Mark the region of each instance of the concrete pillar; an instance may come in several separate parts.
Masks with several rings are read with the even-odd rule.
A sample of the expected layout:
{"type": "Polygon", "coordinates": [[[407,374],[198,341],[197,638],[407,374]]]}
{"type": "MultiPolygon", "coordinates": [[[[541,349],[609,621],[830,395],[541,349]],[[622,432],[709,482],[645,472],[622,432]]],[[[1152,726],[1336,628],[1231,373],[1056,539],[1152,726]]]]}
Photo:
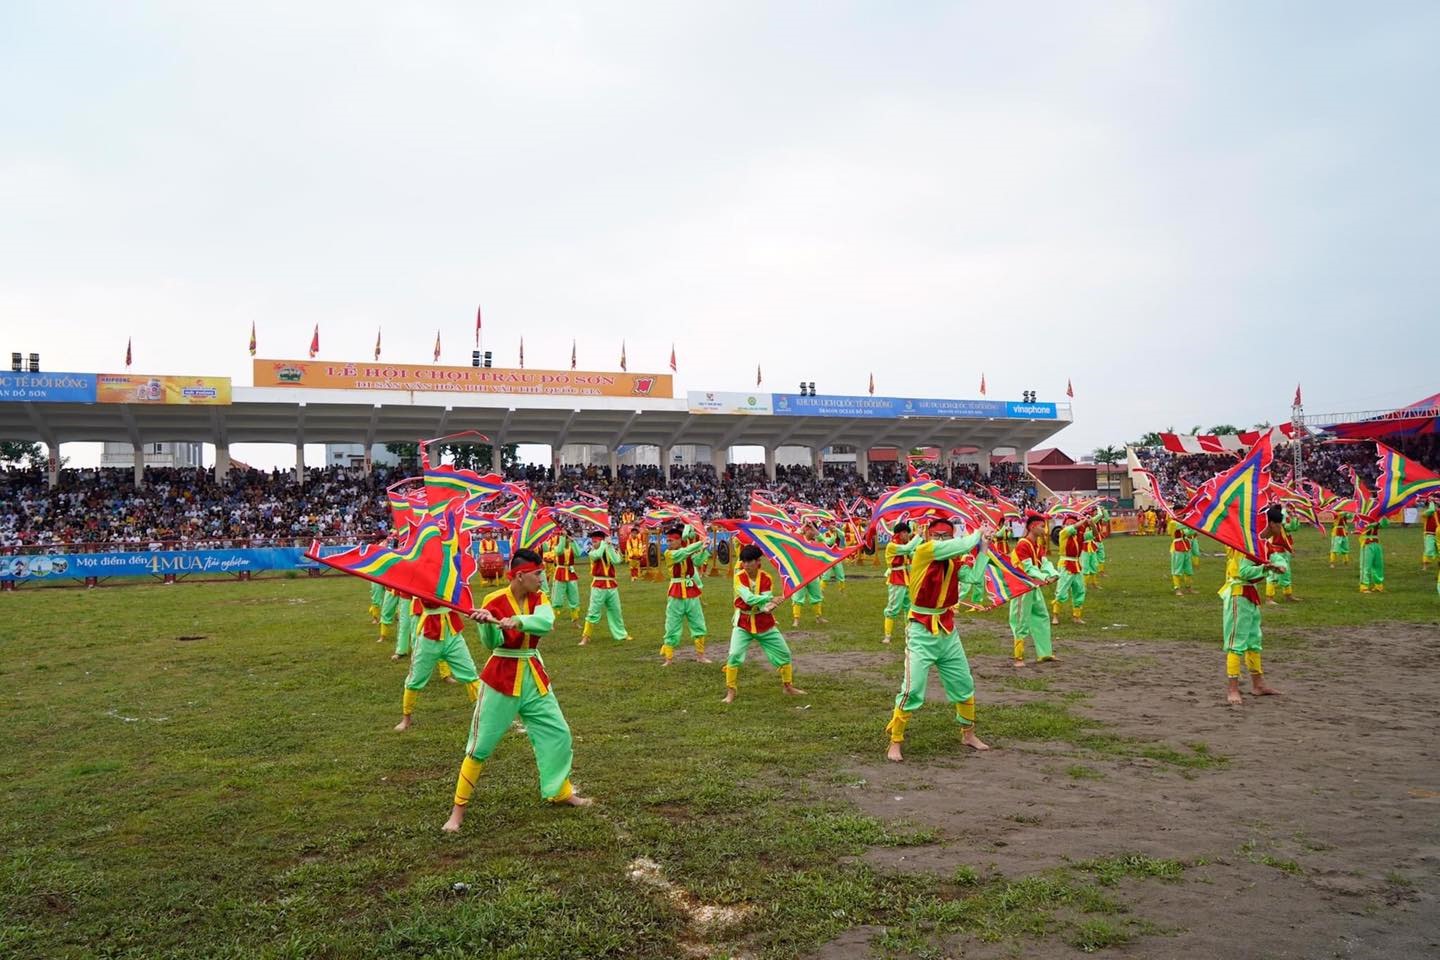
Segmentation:
{"type": "Polygon", "coordinates": [[[822,477],[824,465],[824,449],[819,447],[811,447],[812,461],[812,467],[817,478],[822,477]]]}
{"type": "Polygon", "coordinates": [[[668,483],[671,477],[671,455],[672,451],[669,446],[662,446],[658,448],[658,454],[663,478],[668,483]]]}
{"type": "Polygon", "coordinates": [[[991,451],[988,449],[981,449],[977,455],[977,460],[978,468],[982,476],[987,478],[991,475],[992,466],[991,451]]]}
{"type": "Polygon", "coordinates": [[[869,463],[868,450],[857,447],[855,464],[857,472],[862,481],[869,481],[869,463]]]}
{"type": "Polygon", "coordinates": [[[717,447],[711,446],[711,465],[718,477],[723,477],[727,466],[727,449],[722,447],[717,447]]]}
{"type": "Polygon", "coordinates": [[[561,452],[560,448],[552,447],[551,458],[551,468],[555,477],[559,478],[563,466],[561,452]]]}
{"type": "Polygon", "coordinates": [[[48,456],[47,461],[47,482],[49,487],[54,488],[58,486],[61,457],[60,447],[58,443],[47,443],[48,456]]]}
{"type": "Polygon", "coordinates": [[[776,481],[777,475],[777,448],[773,447],[765,447],[765,470],[767,479],[772,483],[776,481]]]}
{"type": "Polygon", "coordinates": [[[295,479],[296,483],[303,485],[304,480],[305,466],[304,443],[296,443],[296,456],[295,479]]]}
{"type": "Polygon", "coordinates": [[[618,476],[619,460],[619,454],[615,449],[611,448],[608,452],[608,461],[612,479],[618,476]]]}
{"type": "Polygon", "coordinates": [[[231,463],[231,455],[228,445],[216,444],[215,479],[218,484],[223,484],[227,481],[231,463]]]}

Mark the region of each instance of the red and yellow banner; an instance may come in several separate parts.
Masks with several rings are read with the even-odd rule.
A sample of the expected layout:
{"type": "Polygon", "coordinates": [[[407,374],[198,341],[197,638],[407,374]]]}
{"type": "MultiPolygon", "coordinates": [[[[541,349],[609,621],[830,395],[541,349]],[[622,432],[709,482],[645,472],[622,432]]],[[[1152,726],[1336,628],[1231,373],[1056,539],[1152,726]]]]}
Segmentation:
{"type": "Polygon", "coordinates": [[[111,403],[169,405],[230,405],[232,401],[231,380],[227,377],[153,376],[125,374],[96,374],[96,403],[111,403]]]}
{"type": "Polygon", "coordinates": [[[255,359],[253,363],[253,384],[257,387],[302,387],[316,389],[393,390],[420,392],[444,392],[584,396],[673,398],[673,375],[422,365],[255,359]]]}

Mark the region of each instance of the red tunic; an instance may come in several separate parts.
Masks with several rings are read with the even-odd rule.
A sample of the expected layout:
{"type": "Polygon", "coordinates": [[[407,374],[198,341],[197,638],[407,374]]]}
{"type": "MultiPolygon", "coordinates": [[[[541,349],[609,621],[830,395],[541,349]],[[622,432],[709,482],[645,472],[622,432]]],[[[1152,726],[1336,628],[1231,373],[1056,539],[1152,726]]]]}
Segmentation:
{"type": "MultiPolygon", "coordinates": [[[[753,634],[763,633],[775,627],[775,619],[772,612],[753,613],[751,607],[737,595],[732,605],[740,612],[737,622],[738,627],[753,634]]],[[[765,570],[759,571],[754,583],[743,569],[737,577],[737,582],[757,594],[773,593],[773,580],[765,570]]]]}
{"type": "Polygon", "coordinates": [[[609,561],[608,557],[602,555],[591,560],[592,588],[597,589],[613,589],[617,587],[616,571],[614,564],[609,561]]]}
{"type": "Polygon", "coordinates": [[[695,598],[701,595],[701,589],[693,583],[686,585],[681,580],[693,580],[698,576],[692,555],[682,561],[671,564],[671,583],[667,593],[668,597],[679,599],[695,598]]]}
{"type": "Polygon", "coordinates": [[[1270,536],[1269,540],[1271,553],[1280,553],[1289,554],[1293,552],[1293,542],[1287,533],[1282,530],[1270,536]]]}
{"type": "Polygon", "coordinates": [[[1172,545],[1172,551],[1176,553],[1190,553],[1190,548],[1189,541],[1185,533],[1185,528],[1177,526],[1173,534],[1172,545]]]}
{"type": "MultiPolygon", "coordinates": [[[[548,691],[550,685],[548,675],[538,657],[517,658],[491,654],[480,675],[480,680],[498,692],[510,696],[518,696],[522,689],[524,670],[527,663],[533,667],[536,681],[542,695],[548,691]]],[[[523,611],[508,587],[491,593],[481,606],[499,619],[531,614],[547,600],[543,594],[533,592],[527,596],[523,611]]],[[[503,639],[500,647],[507,649],[537,649],[541,638],[518,630],[502,630],[503,639]]]]}
{"type": "Polygon", "coordinates": [[[554,579],[558,582],[569,582],[579,580],[574,567],[575,561],[575,551],[573,546],[567,539],[565,549],[555,549],[554,554],[556,566],[554,579]]]}
{"type": "Polygon", "coordinates": [[[1022,538],[1013,549],[1011,555],[1011,562],[1022,570],[1026,569],[1023,562],[1028,560],[1037,567],[1041,566],[1047,554],[1047,547],[1043,542],[1038,545],[1028,538],[1022,538]]]}
{"type": "Polygon", "coordinates": [[[887,585],[906,586],[908,582],[909,557],[904,555],[896,555],[890,561],[890,566],[887,581],[887,585]]]}
{"type": "Polygon", "coordinates": [[[411,600],[411,614],[420,618],[418,631],[422,637],[439,642],[443,636],[443,626],[447,620],[453,633],[463,633],[464,620],[458,612],[444,608],[428,607],[423,604],[420,599],[416,598],[411,600]]]}
{"type": "MultiPolygon", "coordinates": [[[[931,633],[954,631],[954,606],[959,602],[958,575],[961,557],[955,557],[945,560],[929,559],[917,586],[912,589],[910,619],[920,623],[931,633]],[[940,615],[923,613],[913,608],[941,609],[940,615]]],[[[916,561],[912,556],[912,566],[916,561]]]]}
{"type": "Polygon", "coordinates": [[[1424,533],[1426,534],[1433,535],[1437,533],[1437,529],[1440,529],[1440,509],[1425,516],[1424,533]]]}
{"type": "Polygon", "coordinates": [[[1063,558],[1062,563],[1062,568],[1066,573],[1077,574],[1081,572],[1080,558],[1083,548],[1083,533],[1085,524],[1076,525],[1074,535],[1067,539],[1062,535],[1063,558]]]}

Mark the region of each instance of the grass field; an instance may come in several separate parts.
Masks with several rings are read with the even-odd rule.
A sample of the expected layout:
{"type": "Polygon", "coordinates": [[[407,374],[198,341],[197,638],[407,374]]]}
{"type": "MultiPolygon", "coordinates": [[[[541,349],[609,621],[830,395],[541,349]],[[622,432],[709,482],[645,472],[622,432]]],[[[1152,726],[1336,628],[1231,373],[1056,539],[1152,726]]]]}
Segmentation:
{"type": "MultiPolygon", "coordinates": [[[[586,810],[555,809],[539,801],[534,766],[524,737],[512,734],[487,766],[460,837],[441,836],[471,711],[461,688],[434,681],[420,699],[413,731],[396,735],[404,663],[392,663],[365,615],[367,585],[341,576],[0,594],[0,708],[6,733],[0,768],[0,954],[27,957],[546,957],[805,956],[853,929],[871,929],[857,955],[937,956],[936,934],[962,933],[1020,954],[1046,943],[1086,953],[1167,931],[1131,909],[1116,884],[1185,884],[1194,863],[1144,856],[1126,848],[1009,877],[961,861],[931,874],[884,869],[861,857],[870,850],[934,845],[933,827],[865,813],[846,795],[858,769],[880,759],[903,647],[878,645],[883,588],[875,566],[851,567],[849,590],[826,597],[830,627],[791,634],[801,698],[785,698],[757,649],[742,672],[740,701],[721,706],[730,589],[724,578],[706,584],[714,666],[697,665],[686,648],[668,671],[658,667],[663,588],[653,583],[621,586],[634,644],[599,639],[582,649],[566,623],[541,648],[576,740],[575,785],[598,802],[586,810]]],[[[1015,677],[995,669],[1008,655],[1002,611],[965,619],[961,633],[979,673],[979,730],[995,747],[1059,743],[1069,779],[1096,780],[1114,758],[1139,758],[1173,781],[1211,776],[1228,758],[1179,730],[1155,729],[1153,739],[1110,729],[1076,691],[1056,692],[1038,671],[1015,677]],[[999,691],[1024,692],[1024,702],[995,703],[999,691]]],[[[1161,659],[1174,644],[1206,646],[1218,661],[1220,560],[1206,554],[1193,598],[1170,596],[1164,538],[1114,538],[1105,589],[1091,597],[1087,626],[1059,628],[1057,649],[1072,663],[1067,640],[1113,640],[1161,659]]],[[[1304,602],[1267,617],[1267,661],[1277,672],[1312,630],[1384,622],[1436,623],[1435,575],[1418,572],[1419,532],[1393,529],[1387,536],[1388,593],[1360,597],[1354,567],[1328,571],[1320,535],[1301,532],[1295,585],[1304,602]]],[[[911,722],[904,773],[917,782],[961,753],[950,710],[937,703],[911,722]]],[[[1196,677],[1200,696],[1224,699],[1217,673],[1196,677]]],[[[983,761],[965,765],[965,776],[985,777],[983,761]]]]}

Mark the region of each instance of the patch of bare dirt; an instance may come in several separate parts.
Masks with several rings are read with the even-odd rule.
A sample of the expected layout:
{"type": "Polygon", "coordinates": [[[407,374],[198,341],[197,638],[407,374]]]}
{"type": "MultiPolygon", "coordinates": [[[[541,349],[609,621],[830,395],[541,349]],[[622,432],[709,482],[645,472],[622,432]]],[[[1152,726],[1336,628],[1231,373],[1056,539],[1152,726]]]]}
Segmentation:
{"type": "MultiPolygon", "coordinates": [[[[1304,649],[1266,651],[1267,679],[1284,694],[1225,706],[1222,656],[1210,647],[1066,640],[1061,664],[1023,672],[1050,681],[1044,694],[1005,688],[999,681],[1011,672],[1000,657],[974,658],[981,705],[1084,692],[1071,710],[1107,723],[1111,732],[1186,749],[1199,742],[1229,763],[1186,773],[1158,760],[1097,757],[1063,743],[1003,743],[985,756],[954,750],[898,765],[877,761],[854,768],[857,784],[846,792],[868,813],[938,829],[943,841],[923,848],[871,850],[865,860],[884,869],[949,874],[964,864],[985,875],[1021,876],[1076,861],[1133,852],[1191,863],[1181,882],[1127,881],[1118,888],[1135,915],[1171,931],[1111,952],[1140,957],[1397,958],[1440,956],[1440,696],[1440,631],[1425,625],[1383,624],[1311,635],[1304,649]],[[1101,776],[1079,780],[1069,772],[1079,764],[1101,776]]],[[[855,930],[815,955],[832,960],[870,955],[869,936],[855,930]]],[[[1023,945],[1025,957],[1073,957],[1078,951],[1054,939],[1023,945]]],[[[992,953],[996,946],[963,940],[948,946],[966,958],[992,953]]],[[[943,694],[933,685],[927,698],[943,704],[943,694]]]]}

